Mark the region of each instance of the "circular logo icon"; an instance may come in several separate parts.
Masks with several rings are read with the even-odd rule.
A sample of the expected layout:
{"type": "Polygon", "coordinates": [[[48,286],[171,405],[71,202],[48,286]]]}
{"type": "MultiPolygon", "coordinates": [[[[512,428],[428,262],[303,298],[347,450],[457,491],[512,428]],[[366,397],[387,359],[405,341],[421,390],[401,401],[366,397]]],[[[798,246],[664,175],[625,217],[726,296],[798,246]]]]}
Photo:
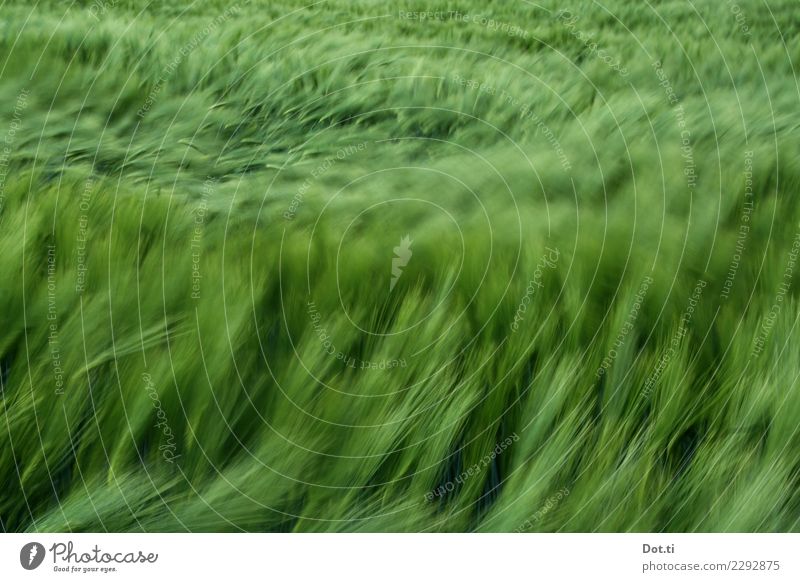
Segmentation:
{"type": "Polygon", "coordinates": [[[43,545],[37,542],[30,542],[23,546],[20,552],[20,562],[23,568],[27,570],[33,570],[40,566],[45,557],[45,549],[43,545]]]}

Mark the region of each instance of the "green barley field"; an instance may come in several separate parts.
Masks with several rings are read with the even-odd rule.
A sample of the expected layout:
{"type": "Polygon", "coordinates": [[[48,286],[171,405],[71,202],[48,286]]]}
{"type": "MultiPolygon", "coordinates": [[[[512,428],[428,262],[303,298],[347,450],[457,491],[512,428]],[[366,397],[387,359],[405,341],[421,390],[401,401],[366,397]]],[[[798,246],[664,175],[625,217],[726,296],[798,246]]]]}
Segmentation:
{"type": "Polygon", "coordinates": [[[797,0],[407,1],[198,0],[194,2],[0,0],[0,531],[11,532],[324,532],[783,532],[800,530],[800,80],[800,21],[797,0]]]}

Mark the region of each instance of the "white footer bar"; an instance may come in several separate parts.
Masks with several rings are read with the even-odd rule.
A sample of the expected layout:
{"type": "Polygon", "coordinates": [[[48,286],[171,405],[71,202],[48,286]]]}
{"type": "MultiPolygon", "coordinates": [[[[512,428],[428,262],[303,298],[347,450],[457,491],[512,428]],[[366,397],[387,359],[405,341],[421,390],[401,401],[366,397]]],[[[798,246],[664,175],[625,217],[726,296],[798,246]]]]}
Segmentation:
{"type": "Polygon", "coordinates": [[[61,580],[158,581],[195,576],[202,581],[222,578],[272,580],[380,581],[477,580],[567,580],[660,581],[675,580],[766,581],[800,580],[800,534],[201,534],[0,534],[0,580],[61,580]]]}

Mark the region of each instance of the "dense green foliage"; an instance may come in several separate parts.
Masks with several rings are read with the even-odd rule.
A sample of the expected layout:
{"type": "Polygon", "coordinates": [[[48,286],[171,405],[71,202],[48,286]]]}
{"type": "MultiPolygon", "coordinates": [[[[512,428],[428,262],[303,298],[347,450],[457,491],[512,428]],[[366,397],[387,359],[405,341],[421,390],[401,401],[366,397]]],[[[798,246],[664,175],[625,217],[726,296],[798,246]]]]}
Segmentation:
{"type": "Polygon", "coordinates": [[[800,205],[800,87],[793,66],[800,62],[796,0],[543,2],[322,2],[306,7],[298,1],[151,3],[143,1],[0,2],[0,531],[794,531],[800,529],[800,327],[800,205]]]}

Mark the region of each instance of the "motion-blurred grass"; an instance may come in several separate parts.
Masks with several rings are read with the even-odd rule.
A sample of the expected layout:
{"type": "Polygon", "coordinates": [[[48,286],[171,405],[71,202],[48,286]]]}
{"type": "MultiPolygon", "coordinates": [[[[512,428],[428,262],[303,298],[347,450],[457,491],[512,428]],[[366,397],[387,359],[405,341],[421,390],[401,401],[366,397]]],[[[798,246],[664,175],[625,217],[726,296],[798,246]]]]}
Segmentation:
{"type": "Polygon", "coordinates": [[[793,66],[800,61],[796,1],[502,2],[377,3],[201,2],[196,3],[5,1],[0,7],[0,336],[0,530],[14,531],[796,531],[800,514],[798,267],[800,156],[799,86],[793,66]],[[418,11],[456,11],[519,27],[515,35],[475,20],[401,16],[418,11]],[[413,252],[390,291],[394,250],[407,235],[413,252]],[[540,509],[561,490],[568,491],[551,510],[540,509]],[[601,51],[626,69],[622,75],[599,56],[601,51]]]}

